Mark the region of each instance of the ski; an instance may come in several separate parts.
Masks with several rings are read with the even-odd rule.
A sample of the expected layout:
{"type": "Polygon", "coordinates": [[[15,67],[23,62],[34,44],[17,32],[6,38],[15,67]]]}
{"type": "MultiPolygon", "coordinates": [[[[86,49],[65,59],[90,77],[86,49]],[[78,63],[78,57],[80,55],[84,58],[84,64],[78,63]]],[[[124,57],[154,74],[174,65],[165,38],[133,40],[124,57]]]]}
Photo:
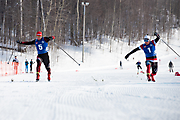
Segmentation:
{"type": "MultiPolygon", "coordinates": [[[[92,77],[94,81],[98,81],[99,80],[95,79],[92,75],[91,77],[92,77]]],[[[100,80],[103,82],[104,80],[105,79],[100,80]]]]}

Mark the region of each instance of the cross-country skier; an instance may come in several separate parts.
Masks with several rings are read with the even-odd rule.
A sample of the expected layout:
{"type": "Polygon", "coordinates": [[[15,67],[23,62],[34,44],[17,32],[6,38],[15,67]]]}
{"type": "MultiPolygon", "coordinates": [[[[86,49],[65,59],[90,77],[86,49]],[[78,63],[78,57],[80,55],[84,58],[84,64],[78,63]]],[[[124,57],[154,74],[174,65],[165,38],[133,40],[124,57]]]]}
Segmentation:
{"type": "Polygon", "coordinates": [[[25,72],[28,73],[28,65],[29,63],[26,58],[25,65],[25,72]]]}
{"type": "Polygon", "coordinates": [[[37,71],[36,76],[36,82],[38,82],[40,77],[40,71],[41,63],[43,62],[48,73],[48,81],[50,81],[51,80],[50,75],[51,75],[50,62],[48,52],[49,51],[48,48],[48,43],[51,39],[52,40],[56,38],[54,36],[48,37],[42,37],[42,32],[40,31],[39,30],[36,34],[37,38],[31,41],[27,42],[23,42],[17,41],[17,43],[27,45],[35,45],[38,53],[37,58],[37,64],[36,73],[37,71]]]}
{"type": "Polygon", "coordinates": [[[120,68],[123,69],[122,65],[122,61],[120,61],[120,68]]]}
{"type": "Polygon", "coordinates": [[[155,82],[154,76],[157,74],[158,64],[156,53],[155,51],[156,49],[155,47],[157,42],[159,41],[160,37],[158,33],[156,31],[154,34],[157,38],[154,40],[150,41],[150,38],[147,34],[144,38],[144,41],[145,43],[134,49],[129,53],[125,56],[125,60],[126,59],[132,54],[139,50],[143,50],[145,54],[146,58],[146,61],[145,61],[147,68],[147,77],[148,81],[149,81],[153,80],[151,81],[155,82]],[[152,73],[150,73],[150,68],[152,68],[152,73]]]}
{"type": "Polygon", "coordinates": [[[168,67],[169,65],[169,72],[173,72],[173,67],[174,67],[172,62],[170,60],[168,67]]]}
{"type": "Polygon", "coordinates": [[[141,73],[145,74],[144,73],[142,70],[141,63],[139,60],[136,64],[137,66],[138,71],[137,74],[139,74],[139,69],[141,69],[141,73]]]}

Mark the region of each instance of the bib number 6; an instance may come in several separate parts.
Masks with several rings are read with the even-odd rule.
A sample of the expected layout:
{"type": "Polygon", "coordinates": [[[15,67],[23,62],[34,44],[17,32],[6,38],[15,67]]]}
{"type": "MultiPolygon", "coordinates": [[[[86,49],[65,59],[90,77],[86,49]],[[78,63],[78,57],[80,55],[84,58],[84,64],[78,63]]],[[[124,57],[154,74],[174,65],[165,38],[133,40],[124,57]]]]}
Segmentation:
{"type": "Polygon", "coordinates": [[[38,46],[39,50],[42,50],[43,49],[42,44],[39,44],[38,46]]]}

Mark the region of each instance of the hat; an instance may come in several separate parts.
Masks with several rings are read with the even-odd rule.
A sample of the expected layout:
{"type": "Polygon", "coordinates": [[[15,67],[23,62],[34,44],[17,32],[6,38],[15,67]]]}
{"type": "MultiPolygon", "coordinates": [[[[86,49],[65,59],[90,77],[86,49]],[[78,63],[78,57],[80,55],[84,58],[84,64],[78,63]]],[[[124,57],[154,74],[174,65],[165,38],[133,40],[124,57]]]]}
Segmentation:
{"type": "Polygon", "coordinates": [[[36,34],[36,36],[42,36],[42,32],[40,31],[39,30],[36,34]]]}
{"type": "Polygon", "coordinates": [[[150,36],[147,34],[144,38],[144,42],[148,42],[150,40],[150,36]]]}

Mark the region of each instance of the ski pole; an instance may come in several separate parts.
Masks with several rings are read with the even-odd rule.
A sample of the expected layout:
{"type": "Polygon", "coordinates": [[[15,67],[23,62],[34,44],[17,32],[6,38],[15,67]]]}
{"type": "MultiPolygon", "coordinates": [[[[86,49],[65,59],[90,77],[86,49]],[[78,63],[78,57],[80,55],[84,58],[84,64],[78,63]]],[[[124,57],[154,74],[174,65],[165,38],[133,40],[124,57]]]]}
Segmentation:
{"type": "Polygon", "coordinates": [[[9,64],[11,58],[13,54],[13,51],[9,59],[7,64],[9,64]]]}
{"type": "Polygon", "coordinates": [[[64,50],[61,46],[57,45],[58,44],[54,42],[56,46],[57,46],[64,52],[74,61],[80,66],[80,64],[73,58],[64,50]]]}
{"type": "Polygon", "coordinates": [[[180,57],[180,55],[171,48],[165,41],[161,39],[170,49],[180,57]]]}

